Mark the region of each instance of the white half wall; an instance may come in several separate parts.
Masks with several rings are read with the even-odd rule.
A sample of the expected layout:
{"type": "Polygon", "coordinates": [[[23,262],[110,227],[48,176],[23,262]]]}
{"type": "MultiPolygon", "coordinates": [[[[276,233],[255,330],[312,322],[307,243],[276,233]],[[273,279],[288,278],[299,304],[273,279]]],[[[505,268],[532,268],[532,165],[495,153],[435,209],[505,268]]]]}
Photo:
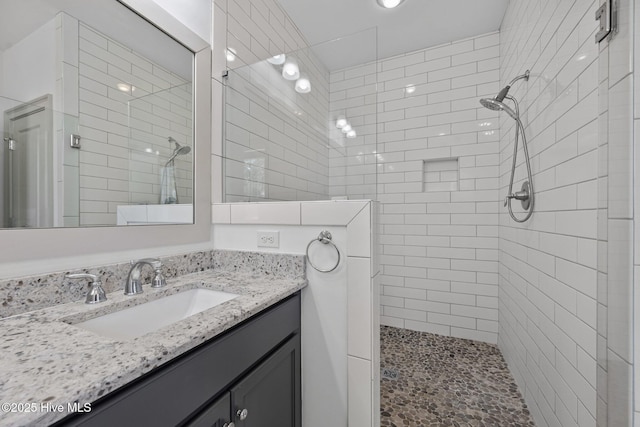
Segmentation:
{"type": "MultiPolygon", "coordinates": [[[[374,254],[373,224],[375,203],[368,201],[321,201],[309,202],[213,204],[213,240],[215,248],[222,249],[305,254],[308,243],[316,239],[322,230],[330,231],[342,257],[337,269],[328,273],[317,272],[307,263],[308,286],[302,292],[303,424],[307,427],[341,426],[358,427],[379,427],[379,369],[379,294],[377,276],[377,260],[374,254]],[[277,231],[279,235],[279,248],[257,247],[257,231],[277,231]]],[[[337,255],[331,246],[315,242],[310,248],[310,256],[319,268],[328,269],[337,259],[337,255]]]]}

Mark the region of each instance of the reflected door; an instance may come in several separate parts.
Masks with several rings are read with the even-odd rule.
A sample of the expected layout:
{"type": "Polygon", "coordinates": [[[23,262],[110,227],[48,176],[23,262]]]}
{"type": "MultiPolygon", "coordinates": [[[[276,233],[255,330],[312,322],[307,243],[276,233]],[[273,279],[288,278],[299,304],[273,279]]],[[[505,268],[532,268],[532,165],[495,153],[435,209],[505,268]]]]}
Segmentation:
{"type": "Polygon", "coordinates": [[[12,109],[5,112],[5,135],[2,149],[4,161],[3,170],[4,226],[13,228],[36,227],[53,227],[53,179],[53,150],[51,96],[46,96],[37,100],[12,109]]]}

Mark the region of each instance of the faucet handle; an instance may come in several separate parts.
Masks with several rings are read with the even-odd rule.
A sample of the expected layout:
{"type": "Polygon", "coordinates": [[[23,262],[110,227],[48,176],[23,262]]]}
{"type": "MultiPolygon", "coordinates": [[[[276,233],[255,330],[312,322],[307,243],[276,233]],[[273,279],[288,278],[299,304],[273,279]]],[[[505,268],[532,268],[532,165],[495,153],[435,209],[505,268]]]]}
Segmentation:
{"type": "Polygon", "coordinates": [[[72,280],[81,279],[90,279],[90,288],[86,296],[85,303],[88,304],[93,304],[103,302],[107,300],[106,293],[102,287],[102,283],[95,274],[82,273],[75,274],[67,274],[65,277],[72,280]]]}
{"type": "MultiPolygon", "coordinates": [[[[151,284],[151,288],[161,288],[166,286],[166,279],[161,270],[163,265],[160,259],[156,258],[147,258],[136,261],[139,263],[146,263],[150,265],[154,270],[155,275],[153,279],[151,284]]],[[[134,262],[132,260],[132,265],[134,262]]]]}
{"type": "Polygon", "coordinates": [[[154,271],[155,275],[152,281],[151,288],[161,288],[166,286],[166,279],[164,275],[162,274],[161,267],[162,264],[156,268],[154,266],[154,271]]]}

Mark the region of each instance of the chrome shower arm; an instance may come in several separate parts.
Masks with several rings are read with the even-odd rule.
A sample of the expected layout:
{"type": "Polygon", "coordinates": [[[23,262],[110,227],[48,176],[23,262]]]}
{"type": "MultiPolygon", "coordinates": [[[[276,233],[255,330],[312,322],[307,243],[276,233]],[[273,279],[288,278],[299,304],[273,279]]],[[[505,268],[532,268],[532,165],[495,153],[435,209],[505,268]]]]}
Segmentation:
{"type": "Polygon", "coordinates": [[[511,86],[516,82],[519,80],[524,79],[528,81],[530,76],[530,70],[526,70],[524,74],[518,76],[511,80],[507,86],[511,86]]]}
{"type": "Polygon", "coordinates": [[[528,69],[525,73],[512,79],[503,89],[501,89],[494,99],[497,101],[502,102],[505,98],[509,97],[507,95],[512,85],[519,80],[524,79],[528,81],[530,75],[530,71],[528,69]]]}

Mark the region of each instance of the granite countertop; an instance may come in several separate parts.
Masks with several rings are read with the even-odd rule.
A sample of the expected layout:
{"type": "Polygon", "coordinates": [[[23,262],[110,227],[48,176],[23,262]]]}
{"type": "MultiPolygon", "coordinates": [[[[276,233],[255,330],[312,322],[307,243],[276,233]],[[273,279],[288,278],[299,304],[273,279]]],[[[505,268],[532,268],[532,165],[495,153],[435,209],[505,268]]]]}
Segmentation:
{"type": "Polygon", "coordinates": [[[0,404],[15,403],[12,409],[2,405],[0,416],[0,426],[46,425],[68,416],[67,404],[77,402],[81,406],[97,399],[193,348],[305,287],[306,279],[276,277],[258,273],[210,270],[171,278],[167,287],[155,290],[145,285],[143,294],[131,297],[124,296],[122,290],[108,294],[108,302],[88,306],[81,301],[59,305],[13,316],[0,320],[0,404]],[[79,328],[66,322],[76,323],[164,296],[193,288],[204,288],[240,294],[237,298],[135,339],[116,341],[79,328]],[[63,412],[56,410],[58,405],[63,405],[63,412]]]}

